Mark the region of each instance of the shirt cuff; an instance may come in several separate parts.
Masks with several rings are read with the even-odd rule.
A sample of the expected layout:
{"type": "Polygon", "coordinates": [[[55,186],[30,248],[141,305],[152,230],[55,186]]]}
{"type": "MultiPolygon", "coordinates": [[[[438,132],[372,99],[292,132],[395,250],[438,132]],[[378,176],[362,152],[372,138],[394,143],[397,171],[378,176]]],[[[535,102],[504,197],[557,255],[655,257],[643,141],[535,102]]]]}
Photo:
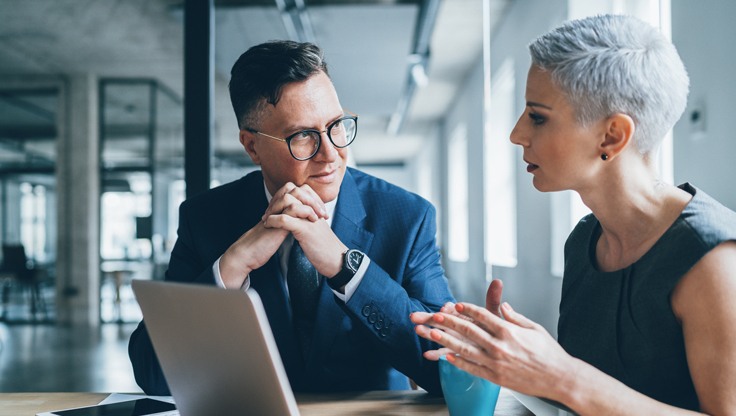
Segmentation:
{"type": "MultiPolygon", "coordinates": [[[[222,288],[226,288],[221,276],[219,266],[220,261],[221,257],[214,262],[213,267],[213,273],[215,282],[218,287],[222,288]]],[[[249,275],[248,275],[241,286],[240,290],[245,291],[249,290],[250,282],[249,275]]]]}
{"type": "Polygon", "coordinates": [[[356,290],[366,273],[368,267],[370,263],[370,259],[365,255],[356,273],[350,281],[346,284],[345,288],[345,294],[341,293],[335,290],[332,291],[339,299],[346,303],[347,303],[356,290]]]}

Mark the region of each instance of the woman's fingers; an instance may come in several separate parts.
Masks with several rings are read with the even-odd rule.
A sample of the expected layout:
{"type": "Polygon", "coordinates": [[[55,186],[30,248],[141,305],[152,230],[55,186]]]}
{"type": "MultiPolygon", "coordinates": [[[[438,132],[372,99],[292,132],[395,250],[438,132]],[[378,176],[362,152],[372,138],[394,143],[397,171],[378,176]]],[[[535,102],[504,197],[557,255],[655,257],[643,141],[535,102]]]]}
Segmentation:
{"type": "Polygon", "coordinates": [[[420,336],[426,339],[431,340],[430,332],[431,328],[428,326],[423,324],[419,324],[415,326],[415,332],[420,336]]]}
{"type": "Polygon", "coordinates": [[[422,312],[414,312],[410,314],[410,320],[415,324],[421,325],[431,321],[433,314],[434,313],[422,312]]]}
{"type": "Polygon", "coordinates": [[[416,327],[417,334],[425,338],[451,349],[459,354],[466,356],[472,355],[473,359],[481,362],[483,355],[495,348],[493,336],[471,322],[459,317],[441,313],[437,313],[432,316],[432,320],[424,325],[420,325],[416,327]],[[430,325],[435,328],[431,328],[425,325],[430,325]]]}
{"type": "Polygon", "coordinates": [[[457,303],[456,308],[457,312],[466,317],[486,331],[492,334],[496,334],[504,328],[505,323],[502,318],[484,308],[468,303],[457,303]]]}
{"type": "Polygon", "coordinates": [[[454,351],[453,351],[448,348],[441,348],[439,349],[426,351],[423,355],[426,359],[433,361],[437,361],[442,356],[451,355],[449,354],[454,354],[454,351]]]}
{"type": "Polygon", "coordinates": [[[466,303],[455,304],[456,312],[473,321],[464,319],[453,314],[439,313],[418,315],[412,319],[417,324],[416,331],[419,336],[440,344],[443,348],[425,352],[423,357],[433,360],[445,355],[452,364],[468,372],[513,389],[523,387],[528,394],[538,394],[549,389],[549,383],[554,383],[554,376],[561,373],[560,368],[564,368],[567,355],[551,336],[539,325],[513,310],[508,303],[501,303],[500,312],[503,317],[499,317],[482,307],[466,303]]]}
{"type": "Polygon", "coordinates": [[[486,308],[491,312],[497,316],[501,317],[500,309],[502,298],[503,289],[503,285],[502,281],[498,279],[494,279],[489,286],[487,291],[486,298],[486,308]]]}
{"type": "MultiPolygon", "coordinates": [[[[440,345],[446,345],[442,343],[437,341],[437,335],[432,333],[433,328],[429,326],[425,325],[415,325],[415,332],[421,337],[434,342],[438,342],[440,345]]],[[[455,339],[465,342],[466,341],[462,339],[462,335],[454,331],[447,329],[442,330],[437,330],[455,339]]]]}
{"type": "Polygon", "coordinates": [[[471,359],[478,362],[485,362],[486,351],[476,344],[459,339],[445,331],[435,328],[429,330],[429,339],[442,345],[455,353],[471,359]]]}
{"type": "Polygon", "coordinates": [[[458,312],[456,308],[456,304],[451,302],[447,302],[440,310],[440,312],[441,312],[455,316],[462,319],[472,321],[472,320],[469,316],[463,315],[458,312]]]}
{"type": "Polygon", "coordinates": [[[492,366],[486,366],[467,359],[462,356],[450,354],[446,356],[448,361],[457,367],[465,371],[493,382],[497,379],[497,375],[494,371],[492,366]]]}
{"type": "MultiPolygon", "coordinates": [[[[435,326],[435,323],[433,319],[434,315],[433,313],[421,312],[415,312],[410,315],[410,320],[414,323],[420,325],[424,325],[435,326]]],[[[450,329],[445,329],[455,337],[462,338],[462,335],[450,329]]],[[[468,320],[469,318],[461,315],[454,311],[453,315],[460,319],[468,320]]]]}
{"type": "Polygon", "coordinates": [[[515,324],[522,327],[531,329],[536,327],[535,323],[521,314],[516,312],[509,304],[505,302],[501,307],[501,311],[504,317],[507,321],[515,324]]]}
{"type": "Polygon", "coordinates": [[[440,308],[440,312],[449,313],[450,313],[454,312],[455,304],[452,302],[447,302],[440,308]]]}

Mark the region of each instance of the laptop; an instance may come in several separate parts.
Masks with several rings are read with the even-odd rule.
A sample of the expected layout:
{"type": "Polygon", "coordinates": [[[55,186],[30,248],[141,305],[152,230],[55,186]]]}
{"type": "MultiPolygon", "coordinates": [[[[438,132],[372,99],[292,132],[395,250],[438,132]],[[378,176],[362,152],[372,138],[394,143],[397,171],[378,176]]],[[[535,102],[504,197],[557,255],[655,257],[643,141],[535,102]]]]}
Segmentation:
{"type": "Polygon", "coordinates": [[[132,287],[142,311],[144,321],[173,397],[181,416],[224,415],[300,415],[261,300],[255,291],[228,290],[211,286],[157,281],[133,280],[132,287]]]}

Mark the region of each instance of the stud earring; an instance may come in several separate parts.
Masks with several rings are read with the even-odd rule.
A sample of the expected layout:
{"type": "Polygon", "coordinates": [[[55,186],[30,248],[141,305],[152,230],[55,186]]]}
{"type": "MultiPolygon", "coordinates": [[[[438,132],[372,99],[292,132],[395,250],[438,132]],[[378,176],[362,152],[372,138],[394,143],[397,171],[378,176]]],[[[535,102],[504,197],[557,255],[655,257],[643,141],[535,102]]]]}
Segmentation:
{"type": "Polygon", "coordinates": [[[602,153],[604,154],[601,154],[601,159],[604,161],[608,160],[608,155],[606,153],[602,153]]]}

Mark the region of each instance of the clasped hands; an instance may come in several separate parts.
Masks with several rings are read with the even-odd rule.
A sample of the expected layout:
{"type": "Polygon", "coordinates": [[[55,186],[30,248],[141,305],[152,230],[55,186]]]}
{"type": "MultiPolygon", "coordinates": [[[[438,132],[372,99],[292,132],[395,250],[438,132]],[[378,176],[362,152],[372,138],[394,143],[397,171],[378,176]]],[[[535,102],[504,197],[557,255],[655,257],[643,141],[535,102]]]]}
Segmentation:
{"type": "Polygon", "coordinates": [[[289,181],[274,194],[260,222],[241,236],[237,241],[230,246],[220,259],[220,271],[223,282],[227,288],[240,288],[250,272],[261,267],[274,255],[288,235],[292,234],[300,244],[305,254],[317,271],[324,276],[332,277],[340,271],[342,264],[342,254],[348,249],[334,233],[327,222],[328,214],[324,203],[313,189],[307,185],[297,186],[289,181]]]}
{"type": "Polygon", "coordinates": [[[508,388],[527,394],[559,400],[564,392],[560,376],[574,371],[574,361],[542,326],[514,311],[508,303],[500,303],[504,284],[499,280],[493,280],[487,291],[486,308],[467,303],[447,304],[437,313],[415,312],[410,315],[419,336],[442,345],[441,349],[424,352],[424,357],[430,360],[438,360],[443,354],[454,366],[508,388]]]}

